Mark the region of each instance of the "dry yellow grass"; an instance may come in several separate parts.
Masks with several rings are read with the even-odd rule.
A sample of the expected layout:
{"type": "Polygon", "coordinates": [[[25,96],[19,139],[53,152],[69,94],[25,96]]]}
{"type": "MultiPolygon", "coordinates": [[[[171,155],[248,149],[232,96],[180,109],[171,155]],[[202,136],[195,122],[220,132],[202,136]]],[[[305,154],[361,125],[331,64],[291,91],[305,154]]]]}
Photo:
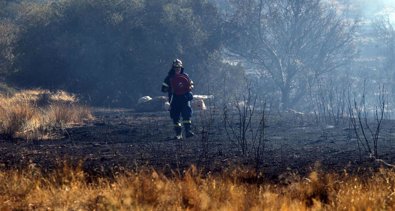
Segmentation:
{"type": "Polygon", "coordinates": [[[42,139],[50,138],[51,131],[64,128],[70,125],[82,123],[85,120],[93,119],[93,117],[89,109],[85,106],[78,105],[77,97],[64,91],[52,92],[45,90],[28,90],[17,92],[11,95],[0,95],[0,134],[8,138],[42,139]]]}
{"type": "Polygon", "coordinates": [[[362,177],[352,176],[345,173],[341,175],[320,173],[319,171],[313,171],[308,178],[293,178],[293,182],[288,185],[277,185],[267,182],[257,184],[245,183],[238,177],[243,177],[243,172],[235,171],[231,174],[224,173],[218,176],[208,175],[202,175],[193,167],[181,176],[165,176],[158,171],[145,169],[135,172],[124,173],[117,176],[114,180],[100,179],[93,183],[88,183],[85,175],[81,170],[65,167],[44,176],[41,172],[33,166],[23,171],[0,171],[0,210],[24,209],[51,210],[222,210],[226,211],[231,210],[394,210],[395,172],[382,169],[371,176],[362,177]]]}

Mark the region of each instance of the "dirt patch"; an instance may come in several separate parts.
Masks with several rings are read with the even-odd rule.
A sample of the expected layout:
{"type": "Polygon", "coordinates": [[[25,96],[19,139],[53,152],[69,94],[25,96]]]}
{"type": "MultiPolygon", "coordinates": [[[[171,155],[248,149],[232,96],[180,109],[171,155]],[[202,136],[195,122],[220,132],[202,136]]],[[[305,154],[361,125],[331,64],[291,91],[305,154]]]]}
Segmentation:
{"type": "MultiPolygon", "coordinates": [[[[19,140],[7,141],[0,141],[0,167],[8,169],[13,168],[24,168],[34,165],[46,171],[55,168],[61,163],[66,162],[81,166],[85,171],[93,175],[113,176],[126,170],[135,170],[146,166],[167,172],[176,171],[181,171],[193,164],[206,171],[220,172],[235,165],[254,167],[256,163],[252,149],[248,156],[243,156],[238,145],[229,140],[220,118],[214,118],[211,131],[203,130],[203,113],[196,112],[193,119],[196,136],[182,141],[170,140],[173,135],[172,123],[167,112],[137,113],[131,110],[97,109],[94,113],[96,120],[86,125],[67,129],[64,134],[64,138],[56,140],[34,141],[19,140]]],[[[349,129],[347,120],[339,126],[314,124],[314,119],[306,117],[302,120],[295,121],[296,116],[288,115],[269,115],[265,132],[265,144],[263,156],[260,163],[260,169],[268,179],[278,180],[284,174],[296,173],[303,175],[311,171],[317,161],[323,170],[340,172],[346,170],[354,172],[363,172],[367,168],[376,168],[381,164],[368,158],[367,153],[357,143],[352,130],[349,129]]],[[[378,146],[380,158],[390,163],[395,163],[394,121],[385,121],[382,127],[381,135],[378,146]]]]}

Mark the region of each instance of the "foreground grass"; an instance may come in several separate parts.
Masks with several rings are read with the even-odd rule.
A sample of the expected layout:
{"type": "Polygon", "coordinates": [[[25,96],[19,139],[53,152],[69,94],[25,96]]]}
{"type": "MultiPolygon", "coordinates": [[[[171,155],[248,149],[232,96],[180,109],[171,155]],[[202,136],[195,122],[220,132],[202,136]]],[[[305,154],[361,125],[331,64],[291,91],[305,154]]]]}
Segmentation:
{"type": "Polygon", "coordinates": [[[38,90],[27,90],[21,91],[11,94],[0,94],[0,134],[5,138],[11,139],[13,138],[36,139],[50,139],[54,131],[65,128],[73,124],[78,124],[86,120],[92,119],[93,117],[88,107],[79,105],[76,96],[63,91],[53,92],[46,90],[38,90]]]}
{"type": "Polygon", "coordinates": [[[365,177],[352,176],[347,174],[325,174],[319,171],[312,171],[307,179],[294,175],[289,178],[292,182],[287,185],[277,185],[270,182],[246,182],[245,178],[255,176],[248,171],[236,170],[227,172],[216,176],[208,174],[202,175],[193,167],[180,175],[167,176],[154,170],[144,169],[134,172],[118,174],[114,179],[97,178],[94,183],[89,181],[83,171],[65,166],[51,173],[43,174],[33,166],[28,169],[21,171],[12,170],[0,172],[0,210],[30,209],[45,210],[335,210],[395,210],[394,196],[395,186],[395,171],[381,169],[377,172],[365,177]]]}

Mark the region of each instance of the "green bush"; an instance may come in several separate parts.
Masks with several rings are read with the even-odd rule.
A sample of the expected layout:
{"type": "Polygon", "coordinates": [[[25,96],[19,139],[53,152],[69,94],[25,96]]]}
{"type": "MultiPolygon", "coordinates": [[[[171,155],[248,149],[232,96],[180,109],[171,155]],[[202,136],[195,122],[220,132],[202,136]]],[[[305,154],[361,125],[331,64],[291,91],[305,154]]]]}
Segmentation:
{"type": "Polygon", "coordinates": [[[180,58],[184,61],[186,70],[195,81],[197,92],[203,92],[204,83],[211,79],[221,78],[222,73],[227,71],[220,59],[213,60],[221,45],[220,17],[215,7],[207,1],[183,0],[172,1],[168,0],[155,1],[141,0],[128,1],[116,0],[104,0],[100,1],[86,0],[48,1],[37,2],[21,1],[16,10],[20,15],[15,18],[15,23],[22,28],[14,46],[15,60],[11,68],[18,71],[7,78],[15,84],[26,88],[39,87],[47,89],[62,89],[76,93],[81,93],[84,100],[91,104],[105,106],[123,106],[134,105],[137,99],[144,95],[159,95],[160,86],[170,67],[173,58],[180,58]],[[207,73],[213,76],[208,79],[207,73]],[[216,69],[212,69],[214,62],[216,69]]]}

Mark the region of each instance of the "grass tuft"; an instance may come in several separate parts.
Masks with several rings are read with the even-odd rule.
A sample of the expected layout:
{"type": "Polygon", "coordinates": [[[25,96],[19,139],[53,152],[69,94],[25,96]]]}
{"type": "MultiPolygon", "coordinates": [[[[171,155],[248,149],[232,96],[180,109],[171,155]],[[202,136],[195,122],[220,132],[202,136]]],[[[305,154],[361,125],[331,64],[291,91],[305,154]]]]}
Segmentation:
{"type": "Polygon", "coordinates": [[[87,120],[94,119],[88,107],[79,105],[76,96],[63,91],[53,92],[46,90],[35,89],[37,90],[28,90],[17,92],[11,95],[0,95],[0,134],[7,139],[19,138],[30,139],[47,139],[52,137],[51,134],[58,130],[61,130],[74,124],[80,124],[87,120]]]}
{"type": "MultiPolygon", "coordinates": [[[[274,184],[269,181],[257,184],[246,183],[236,178],[239,174],[205,175],[188,170],[181,176],[167,176],[153,169],[142,169],[137,172],[126,172],[118,175],[113,179],[99,178],[92,182],[88,182],[86,173],[82,171],[80,167],[72,167],[65,165],[58,169],[44,174],[34,166],[21,170],[0,171],[0,210],[30,209],[71,210],[207,210],[393,210],[395,206],[394,200],[395,174],[393,170],[383,169],[366,177],[324,173],[313,170],[308,178],[293,179],[289,185],[274,184]]],[[[241,177],[245,174],[241,171],[241,177]]]]}

